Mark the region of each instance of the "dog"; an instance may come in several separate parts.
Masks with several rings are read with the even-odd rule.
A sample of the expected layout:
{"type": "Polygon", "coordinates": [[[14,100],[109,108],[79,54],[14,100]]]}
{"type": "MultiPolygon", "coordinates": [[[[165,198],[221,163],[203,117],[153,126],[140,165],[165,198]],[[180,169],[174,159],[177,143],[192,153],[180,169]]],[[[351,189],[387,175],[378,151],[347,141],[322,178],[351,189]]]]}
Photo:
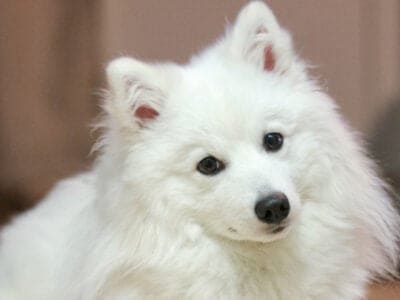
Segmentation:
{"type": "Polygon", "coordinates": [[[368,158],[358,137],[342,118],[334,102],[308,74],[306,63],[296,55],[290,34],[280,25],[265,3],[257,1],[246,5],[221,39],[194,57],[185,67],[172,63],[150,64],[126,56],[112,61],[106,69],[109,88],[103,103],[104,114],[99,125],[103,133],[94,148],[99,154],[91,170],[59,183],[37,207],[17,218],[2,231],[0,246],[0,298],[9,300],[46,299],[123,299],[364,299],[368,281],[397,276],[400,219],[385,183],[378,177],[375,164],[368,158]]]}

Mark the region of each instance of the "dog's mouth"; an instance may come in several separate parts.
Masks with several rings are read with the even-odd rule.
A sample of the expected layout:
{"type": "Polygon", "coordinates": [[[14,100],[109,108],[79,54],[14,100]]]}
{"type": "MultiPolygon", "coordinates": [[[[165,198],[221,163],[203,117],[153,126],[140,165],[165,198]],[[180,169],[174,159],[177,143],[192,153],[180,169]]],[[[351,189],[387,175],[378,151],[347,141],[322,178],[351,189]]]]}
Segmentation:
{"type": "Polygon", "coordinates": [[[271,242],[277,240],[284,238],[288,235],[291,230],[291,222],[285,222],[287,221],[281,223],[272,225],[264,226],[258,229],[257,237],[251,238],[245,237],[242,232],[238,229],[233,227],[228,227],[227,230],[231,239],[238,240],[242,240],[255,241],[265,243],[271,242]]]}
{"type": "Polygon", "coordinates": [[[277,224],[270,227],[268,229],[267,233],[270,235],[275,235],[277,236],[284,235],[290,230],[290,226],[291,227],[289,222],[282,222],[284,223],[277,224]]]}
{"type": "Polygon", "coordinates": [[[275,234],[279,233],[286,229],[286,226],[277,226],[270,231],[274,234],[275,234]]]}

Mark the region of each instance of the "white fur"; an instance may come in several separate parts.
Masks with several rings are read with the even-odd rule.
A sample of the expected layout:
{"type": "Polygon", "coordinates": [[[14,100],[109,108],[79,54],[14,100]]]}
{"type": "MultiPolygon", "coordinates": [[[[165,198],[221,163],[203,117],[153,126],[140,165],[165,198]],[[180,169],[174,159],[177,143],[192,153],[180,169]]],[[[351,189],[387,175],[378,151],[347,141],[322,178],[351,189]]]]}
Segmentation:
{"type": "Polygon", "coordinates": [[[151,65],[125,57],[112,62],[107,69],[110,91],[104,103],[103,136],[96,147],[101,153],[92,171],[62,182],[33,210],[17,218],[2,232],[0,244],[0,300],[109,299],[362,299],[368,281],[377,277],[394,275],[398,261],[399,217],[373,165],[361,148],[357,137],[341,118],[332,102],[307,75],[305,65],[294,53],[289,34],[281,28],[270,10],[261,2],[252,2],[242,10],[236,22],[219,42],[196,57],[185,67],[173,64],[151,65]],[[270,228],[255,217],[254,208],[257,197],[279,190],[288,196],[291,207],[287,229],[277,234],[271,233],[270,228]],[[226,169],[214,176],[201,175],[196,169],[197,163],[210,153],[226,163],[226,169]],[[283,148],[276,153],[266,152],[262,145],[263,134],[280,131],[285,137],[283,148]],[[155,119],[138,119],[133,112],[142,105],[150,106],[161,114],[155,119]],[[273,49],[276,63],[272,71],[263,70],[263,50],[270,45],[273,49]]]}

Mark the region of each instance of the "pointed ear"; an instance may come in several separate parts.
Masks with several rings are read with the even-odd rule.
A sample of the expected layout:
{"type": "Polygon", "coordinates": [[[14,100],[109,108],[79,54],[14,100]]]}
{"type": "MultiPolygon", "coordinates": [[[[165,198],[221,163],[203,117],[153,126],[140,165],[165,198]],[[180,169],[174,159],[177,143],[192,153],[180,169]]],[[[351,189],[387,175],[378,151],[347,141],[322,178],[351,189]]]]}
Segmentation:
{"type": "Polygon", "coordinates": [[[235,23],[229,32],[227,38],[229,50],[235,59],[239,59],[244,60],[254,65],[258,68],[267,72],[274,72],[280,74],[288,72],[291,68],[296,59],[289,33],[280,26],[271,10],[262,1],[254,1],[245,6],[240,12],[235,23]]]}
{"type": "Polygon", "coordinates": [[[108,83],[112,98],[106,106],[107,111],[124,127],[132,127],[136,128],[145,127],[150,122],[157,118],[161,112],[169,91],[171,77],[169,65],[152,65],[144,63],[128,57],[123,57],[115,60],[110,63],[107,68],[107,75],[108,83]]]}

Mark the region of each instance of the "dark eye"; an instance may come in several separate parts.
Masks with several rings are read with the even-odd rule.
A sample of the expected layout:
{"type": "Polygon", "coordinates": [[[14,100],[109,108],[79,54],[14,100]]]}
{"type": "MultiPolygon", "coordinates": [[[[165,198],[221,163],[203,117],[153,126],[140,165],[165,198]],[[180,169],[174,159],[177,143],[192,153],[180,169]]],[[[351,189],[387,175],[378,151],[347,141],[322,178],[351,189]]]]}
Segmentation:
{"type": "Polygon", "coordinates": [[[224,164],[213,156],[208,156],[203,159],[199,162],[197,166],[197,170],[201,173],[205,175],[214,175],[218,173],[224,169],[224,164]]]}
{"type": "Polygon", "coordinates": [[[274,133],[267,133],[264,137],[264,142],[263,140],[264,146],[264,148],[268,151],[277,151],[282,147],[284,139],[282,135],[279,133],[274,133]]]}

